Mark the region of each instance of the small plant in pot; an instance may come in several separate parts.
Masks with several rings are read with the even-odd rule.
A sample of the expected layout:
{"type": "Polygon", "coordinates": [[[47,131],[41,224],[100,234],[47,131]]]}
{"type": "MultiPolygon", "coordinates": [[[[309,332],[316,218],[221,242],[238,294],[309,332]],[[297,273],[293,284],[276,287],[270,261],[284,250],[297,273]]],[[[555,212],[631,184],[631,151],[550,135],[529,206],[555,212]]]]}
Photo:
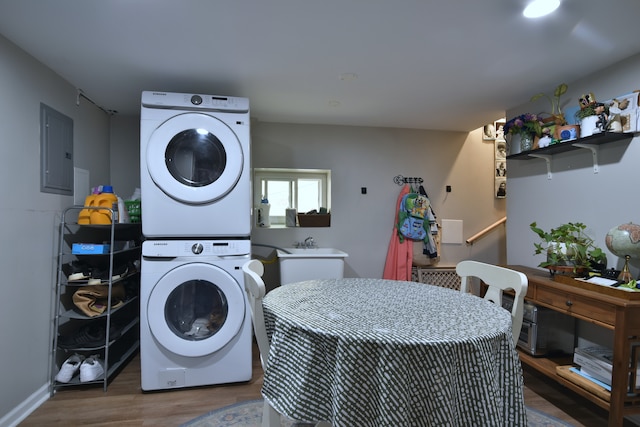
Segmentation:
{"type": "Polygon", "coordinates": [[[580,136],[583,137],[591,136],[595,133],[607,130],[607,118],[609,114],[609,107],[603,103],[596,102],[595,96],[591,93],[582,96],[579,100],[580,109],[575,113],[575,117],[580,123],[580,136]]]}
{"type": "Polygon", "coordinates": [[[546,260],[540,263],[539,267],[547,268],[552,275],[559,274],[578,276],[590,270],[606,270],[606,254],[594,244],[594,240],[585,233],[586,225],[578,222],[569,222],[552,229],[545,231],[538,227],[536,221],[529,225],[531,229],[543,242],[535,243],[535,254],[546,254],[546,260]]]}
{"type": "MultiPolygon", "coordinates": [[[[567,92],[568,88],[567,84],[561,82],[555,89],[553,93],[553,98],[544,93],[540,93],[535,95],[531,97],[530,102],[534,102],[541,98],[546,98],[549,102],[551,106],[551,111],[546,113],[549,117],[549,121],[553,121],[555,125],[562,126],[567,124],[560,102],[562,96],[567,92]]],[[[546,121],[546,119],[542,121],[546,121]]]]}
{"type": "Polygon", "coordinates": [[[567,84],[561,83],[555,89],[552,96],[542,93],[534,95],[529,101],[535,102],[542,98],[546,98],[549,101],[551,108],[550,112],[543,112],[538,115],[546,115],[542,120],[544,127],[552,141],[543,143],[543,139],[540,140],[540,148],[544,148],[549,143],[553,144],[578,138],[580,125],[573,124],[569,124],[565,117],[563,110],[563,105],[561,101],[562,96],[567,92],[568,88],[567,84]]]}

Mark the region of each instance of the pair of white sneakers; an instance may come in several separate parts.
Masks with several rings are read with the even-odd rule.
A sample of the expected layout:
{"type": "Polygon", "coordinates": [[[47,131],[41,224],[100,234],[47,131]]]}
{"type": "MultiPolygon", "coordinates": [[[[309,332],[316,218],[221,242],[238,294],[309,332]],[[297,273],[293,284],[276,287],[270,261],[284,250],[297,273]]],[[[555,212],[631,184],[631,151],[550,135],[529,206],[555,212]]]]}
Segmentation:
{"type": "Polygon", "coordinates": [[[100,360],[98,355],[93,355],[85,358],[84,356],[77,354],[72,354],[62,365],[55,379],[59,382],[64,383],[69,383],[79,370],[80,376],[80,382],[87,382],[96,380],[104,374],[104,368],[100,360]]]}

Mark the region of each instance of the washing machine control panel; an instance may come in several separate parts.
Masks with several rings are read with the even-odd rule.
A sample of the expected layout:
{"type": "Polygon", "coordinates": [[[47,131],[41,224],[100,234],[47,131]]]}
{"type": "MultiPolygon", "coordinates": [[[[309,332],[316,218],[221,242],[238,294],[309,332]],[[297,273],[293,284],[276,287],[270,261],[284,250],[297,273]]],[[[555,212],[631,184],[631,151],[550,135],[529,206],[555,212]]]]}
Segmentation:
{"type": "Polygon", "coordinates": [[[147,240],[143,242],[142,249],[142,255],[146,257],[174,257],[215,256],[246,255],[251,253],[251,244],[250,240],[241,239],[243,240],[147,240]]]}

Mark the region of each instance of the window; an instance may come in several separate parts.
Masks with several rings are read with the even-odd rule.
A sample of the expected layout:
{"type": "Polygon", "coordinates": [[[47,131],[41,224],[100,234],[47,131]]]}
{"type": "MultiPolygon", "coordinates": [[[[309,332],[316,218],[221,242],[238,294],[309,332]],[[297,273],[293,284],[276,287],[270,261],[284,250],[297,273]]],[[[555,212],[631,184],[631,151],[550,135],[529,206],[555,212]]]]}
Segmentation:
{"type": "Polygon", "coordinates": [[[314,210],[318,211],[322,208],[330,209],[330,170],[281,169],[265,168],[255,168],[254,173],[254,203],[256,207],[264,197],[271,204],[269,217],[271,225],[284,225],[286,209],[293,208],[302,213],[314,210]]]}

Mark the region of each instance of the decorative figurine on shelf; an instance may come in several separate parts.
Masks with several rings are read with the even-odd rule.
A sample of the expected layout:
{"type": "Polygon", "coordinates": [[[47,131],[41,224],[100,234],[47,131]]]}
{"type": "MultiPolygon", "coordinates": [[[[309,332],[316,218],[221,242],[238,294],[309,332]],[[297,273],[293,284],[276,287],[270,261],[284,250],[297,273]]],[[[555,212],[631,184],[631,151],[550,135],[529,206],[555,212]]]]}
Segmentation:
{"type": "Polygon", "coordinates": [[[551,144],[552,140],[550,136],[546,135],[539,138],[538,145],[539,148],[543,148],[547,147],[551,144]]]}
{"type": "Polygon", "coordinates": [[[596,126],[594,133],[605,132],[608,128],[609,124],[609,120],[605,105],[605,104],[599,102],[595,104],[595,113],[597,117],[596,126]]]}
{"type": "Polygon", "coordinates": [[[629,261],[631,257],[629,255],[625,255],[625,261],[623,269],[617,278],[619,281],[623,281],[625,283],[630,283],[633,279],[633,278],[630,272],[629,265],[629,261]]]}
{"type": "Polygon", "coordinates": [[[549,127],[543,127],[542,129],[542,133],[538,141],[538,148],[544,148],[549,146],[552,142],[552,138],[550,134],[551,131],[549,127]]]}
{"type": "Polygon", "coordinates": [[[596,99],[594,94],[591,92],[587,94],[583,94],[579,99],[579,104],[581,109],[583,109],[592,105],[596,103],[596,99]]]}

